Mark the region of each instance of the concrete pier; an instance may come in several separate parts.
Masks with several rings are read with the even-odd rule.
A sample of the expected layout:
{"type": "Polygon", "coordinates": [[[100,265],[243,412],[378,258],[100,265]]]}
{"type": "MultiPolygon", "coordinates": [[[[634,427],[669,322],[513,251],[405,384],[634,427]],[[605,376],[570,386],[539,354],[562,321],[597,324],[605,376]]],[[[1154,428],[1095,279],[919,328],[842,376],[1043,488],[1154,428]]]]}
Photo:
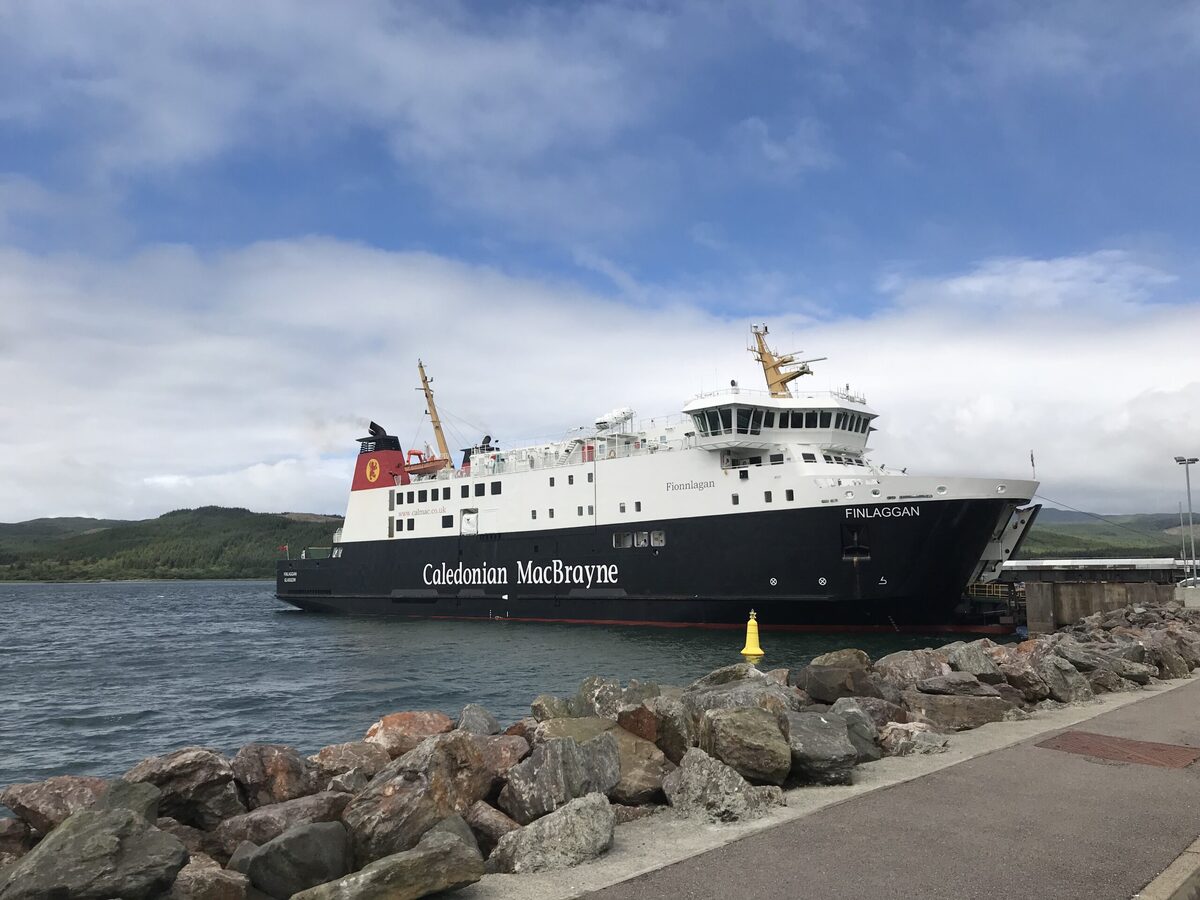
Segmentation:
{"type": "Polygon", "coordinates": [[[1027,622],[1030,634],[1053,633],[1057,628],[1075,624],[1088,615],[1118,609],[1128,605],[1143,606],[1156,606],[1173,600],[1173,585],[1142,582],[1027,582],[1025,587],[1027,622]]]}

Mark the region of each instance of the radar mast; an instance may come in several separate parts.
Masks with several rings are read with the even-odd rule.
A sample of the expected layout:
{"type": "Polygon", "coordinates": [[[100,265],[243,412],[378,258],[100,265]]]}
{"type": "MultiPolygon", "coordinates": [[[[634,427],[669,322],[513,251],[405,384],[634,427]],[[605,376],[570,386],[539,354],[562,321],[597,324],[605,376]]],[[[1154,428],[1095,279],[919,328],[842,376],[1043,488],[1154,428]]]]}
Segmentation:
{"type": "Polygon", "coordinates": [[[767,346],[765,338],[769,331],[768,327],[764,324],[750,326],[757,346],[748,348],[762,366],[769,392],[772,397],[786,398],[791,396],[788,384],[803,375],[813,374],[809,363],[826,358],[796,361],[793,354],[778,356],[767,346]],[[789,371],[784,367],[794,367],[789,371]]]}
{"type": "Polygon", "coordinates": [[[445,460],[439,467],[452,466],[451,457],[434,400],[430,380],[427,376],[422,362],[419,358],[418,365],[422,387],[425,397],[441,460],[445,460]]]}

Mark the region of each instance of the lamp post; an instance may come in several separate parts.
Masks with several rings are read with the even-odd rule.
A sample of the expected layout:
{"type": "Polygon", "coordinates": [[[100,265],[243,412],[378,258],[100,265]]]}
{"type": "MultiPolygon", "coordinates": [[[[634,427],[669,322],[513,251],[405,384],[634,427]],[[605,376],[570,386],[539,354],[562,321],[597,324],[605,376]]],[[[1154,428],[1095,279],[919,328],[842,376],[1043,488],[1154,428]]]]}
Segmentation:
{"type": "Polygon", "coordinates": [[[1176,463],[1184,466],[1187,489],[1188,511],[1188,529],[1189,535],[1192,576],[1193,580],[1197,577],[1196,566],[1195,535],[1194,536],[1192,501],[1190,487],[1190,465],[1200,462],[1200,458],[1194,457],[1188,458],[1181,456],[1174,457],[1176,463]]]}

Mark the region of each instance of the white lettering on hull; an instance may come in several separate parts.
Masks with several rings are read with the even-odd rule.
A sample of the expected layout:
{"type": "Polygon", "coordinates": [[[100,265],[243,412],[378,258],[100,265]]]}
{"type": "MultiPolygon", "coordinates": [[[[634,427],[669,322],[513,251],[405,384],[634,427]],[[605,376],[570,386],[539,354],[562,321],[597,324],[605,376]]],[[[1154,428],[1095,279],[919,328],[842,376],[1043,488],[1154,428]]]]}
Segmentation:
{"type": "MultiPolygon", "coordinates": [[[[545,564],[537,564],[532,561],[517,561],[517,584],[523,584],[580,586],[591,589],[594,585],[615,584],[619,581],[619,570],[617,564],[569,564],[557,558],[545,564]]],[[[508,571],[506,566],[466,566],[460,563],[452,567],[445,563],[424,565],[422,574],[425,585],[508,585],[508,571]]]]}
{"type": "Polygon", "coordinates": [[[889,518],[920,517],[920,508],[916,506],[877,506],[875,507],[859,507],[845,508],[846,519],[855,518],[889,518]]]}

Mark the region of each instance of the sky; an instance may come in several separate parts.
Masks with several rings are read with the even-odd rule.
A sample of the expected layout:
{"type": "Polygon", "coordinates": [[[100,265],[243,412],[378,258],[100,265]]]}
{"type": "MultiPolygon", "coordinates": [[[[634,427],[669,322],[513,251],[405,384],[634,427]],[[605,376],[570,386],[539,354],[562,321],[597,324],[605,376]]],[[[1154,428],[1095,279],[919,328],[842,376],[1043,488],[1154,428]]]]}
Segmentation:
{"type": "Polygon", "coordinates": [[[59,515],[135,519],[208,503],[264,511],[343,512],[358,438],[372,419],[417,448],[432,439],[415,371],[423,358],[457,447],[490,433],[506,445],[557,437],[618,405],[647,417],[673,415],[698,391],[762,381],[747,347],[750,323],[767,322],[778,349],[820,358],[808,389],[852,385],[879,414],[872,458],[912,472],[1028,477],[1033,452],[1044,498],[1102,513],[1176,511],[1185,483],[1174,455],[1200,455],[1200,2],[861,3],[845,0],[540,3],[262,0],[209,2],[11,0],[0,7],[0,522],[59,515]]]}

